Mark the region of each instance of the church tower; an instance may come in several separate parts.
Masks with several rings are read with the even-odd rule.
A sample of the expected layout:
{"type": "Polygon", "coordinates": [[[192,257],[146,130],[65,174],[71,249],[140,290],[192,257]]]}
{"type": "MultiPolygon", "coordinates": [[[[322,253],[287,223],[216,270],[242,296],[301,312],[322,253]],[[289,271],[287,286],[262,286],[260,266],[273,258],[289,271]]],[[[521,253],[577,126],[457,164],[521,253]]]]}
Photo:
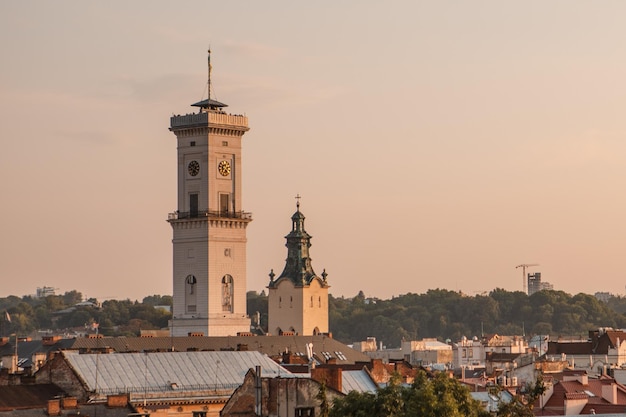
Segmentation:
{"type": "Polygon", "coordinates": [[[198,113],[172,116],[170,120],[170,130],[177,136],[177,210],[169,215],[168,220],[173,230],[173,317],[170,323],[170,331],[173,336],[186,336],[190,334],[210,336],[227,336],[250,331],[250,321],[246,312],[246,228],[252,219],[250,213],[242,211],[242,135],[249,130],[247,116],[229,114],[223,110],[227,105],[210,99],[210,55],[209,51],[209,89],[208,99],[191,105],[198,108],[198,113]]]}
{"type": "Polygon", "coordinates": [[[285,237],[288,250],[285,268],[277,280],[273,271],[269,274],[270,280],[268,287],[268,332],[276,335],[288,332],[298,335],[312,335],[328,333],[328,292],[327,273],[323,270],[321,278],[316,275],[312,268],[309,252],[311,236],[306,231],[304,227],[305,216],[300,212],[298,200],[297,210],[292,217],[292,231],[285,237]]]}

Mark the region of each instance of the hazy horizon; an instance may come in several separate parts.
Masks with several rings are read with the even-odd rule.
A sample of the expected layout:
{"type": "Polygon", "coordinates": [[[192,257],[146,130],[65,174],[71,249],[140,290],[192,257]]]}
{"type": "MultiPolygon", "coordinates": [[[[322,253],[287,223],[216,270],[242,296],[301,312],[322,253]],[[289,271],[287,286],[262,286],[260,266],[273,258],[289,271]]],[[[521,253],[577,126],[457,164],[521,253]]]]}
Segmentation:
{"type": "Polygon", "coordinates": [[[159,1],[89,3],[64,1],[1,2],[0,131],[0,194],[4,201],[0,225],[0,296],[33,294],[41,286],[80,291],[87,298],[135,299],[172,292],[172,231],[165,219],[176,207],[176,138],[168,129],[170,115],[195,111],[189,105],[206,97],[206,50],[212,49],[214,98],[229,105],[228,112],[248,115],[251,129],[243,138],[243,209],[254,214],[248,229],[248,290],[261,292],[269,281],[269,270],[282,271],[287,252],[284,245],[298,193],[312,240],[311,257],[317,275],[326,269],[332,295],[352,297],[360,291],[383,298],[441,288],[473,295],[497,288],[522,291],[521,263],[540,264],[530,269],[567,294],[605,292],[624,295],[622,256],[626,245],[626,195],[626,130],[622,115],[626,91],[624,39],[626,3],[567,1],[508,3],[487,1],[292,3],[216,2],[192,1],[182,4],[159,1]]]}

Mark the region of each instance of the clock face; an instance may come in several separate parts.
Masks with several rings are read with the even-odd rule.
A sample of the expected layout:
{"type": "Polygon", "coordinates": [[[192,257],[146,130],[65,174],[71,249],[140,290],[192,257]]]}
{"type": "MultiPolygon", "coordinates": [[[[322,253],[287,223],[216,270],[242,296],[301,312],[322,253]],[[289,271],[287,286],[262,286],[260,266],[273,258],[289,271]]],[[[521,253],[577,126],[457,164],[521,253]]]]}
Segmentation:
{"type": "Polygon", "coordinates": [[[200,165],[196,160],[192,161],[188,164],[188,171],[191,176],[197,176],[199,173],[200,169],[200,165]]]}
{"type": "Polygon", "coordinates": [[[226,160],[222,160],[218,165],[218,172],[223,176],[228,176],[230,173],[231,172],[231,168],[230,163],[226,160]]]}

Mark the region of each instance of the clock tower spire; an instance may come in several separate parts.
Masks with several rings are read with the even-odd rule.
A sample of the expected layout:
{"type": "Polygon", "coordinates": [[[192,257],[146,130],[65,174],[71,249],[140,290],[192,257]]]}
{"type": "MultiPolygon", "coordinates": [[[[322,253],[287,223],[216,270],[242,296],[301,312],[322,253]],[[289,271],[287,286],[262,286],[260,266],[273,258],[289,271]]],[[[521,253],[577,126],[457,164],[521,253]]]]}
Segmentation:
{"type": "Polygon", "coordinates": [[[169,129],[177,136],[177,167],[178,187],[177,210],[169,214],[168,219],[173,231],[173,317],[170,323],[170,331],[173,336],[185,336],[191,334],[201,334],[207,336],[227,336],[250,331],[250,321],[246,313],[246,228],[252,219],[251,214],[242,210],[242,136],[249,130],[247,116],[228,114],[224,109],[227,105],[210,98],[210,81],[211,65],[209,52],[208,65],[209,69],[208,98],[192,105],[198,108],[198,112],[171,116],[169,129]]]}

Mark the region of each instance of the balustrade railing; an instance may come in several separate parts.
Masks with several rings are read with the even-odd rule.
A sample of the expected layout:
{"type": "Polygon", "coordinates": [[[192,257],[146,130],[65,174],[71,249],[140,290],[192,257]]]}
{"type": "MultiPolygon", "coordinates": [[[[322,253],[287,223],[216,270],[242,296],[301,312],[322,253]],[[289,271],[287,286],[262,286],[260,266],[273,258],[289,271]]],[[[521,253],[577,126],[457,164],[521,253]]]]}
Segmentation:
{"type": "Polygon", "coordinates": [[[176,211],[168,214],[168,220],[172,220],[189,219],[207,217],[216,218],[233,219],[252,220],[252,213],[248,212],[240,211],[236,212],[228,211],[202,210],[204,211],[192,211],[184,212],[176,211]]]}

